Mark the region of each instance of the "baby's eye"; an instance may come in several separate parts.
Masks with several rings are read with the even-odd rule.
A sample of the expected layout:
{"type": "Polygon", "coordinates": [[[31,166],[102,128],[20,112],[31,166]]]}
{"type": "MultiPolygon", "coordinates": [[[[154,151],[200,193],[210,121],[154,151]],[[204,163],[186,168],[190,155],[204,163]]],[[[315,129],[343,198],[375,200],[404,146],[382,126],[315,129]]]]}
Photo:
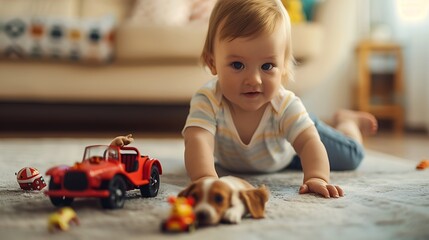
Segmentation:
{"type": "Polygon", "coordinates": [[[234,62],[232,63],[231,64],[232,68],[237,69],[235,70],[240,70],[244,68],[244,64],[240,62],[234,62]]]}
{"type": "Polygon", "coordinates": [[[266,63],[262,65],[261,68],[262,70],[266,71],[270,70],[274,67],[272,63],[266,63]]]}

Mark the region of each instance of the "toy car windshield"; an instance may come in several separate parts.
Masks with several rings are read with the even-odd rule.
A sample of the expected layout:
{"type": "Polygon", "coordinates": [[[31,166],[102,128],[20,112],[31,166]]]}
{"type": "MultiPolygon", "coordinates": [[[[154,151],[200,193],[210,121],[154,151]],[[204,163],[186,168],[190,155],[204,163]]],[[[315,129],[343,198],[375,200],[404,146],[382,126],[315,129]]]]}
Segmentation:
{"type": "Polygon", "coordinates": [[[118,150],[116,147],[106,146],[90,146],[85,149],[85,151],[83,161],[88,161],[91,163],[98,163],[102,161],[114,160],[118,160],[119,159],[119,155],[118,150]]]}

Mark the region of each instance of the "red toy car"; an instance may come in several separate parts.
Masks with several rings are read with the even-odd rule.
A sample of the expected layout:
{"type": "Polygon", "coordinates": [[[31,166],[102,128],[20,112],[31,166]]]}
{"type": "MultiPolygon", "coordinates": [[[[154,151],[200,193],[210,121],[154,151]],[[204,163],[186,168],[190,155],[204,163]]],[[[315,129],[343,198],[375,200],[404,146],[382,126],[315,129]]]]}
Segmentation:
{"type": "Polygon", "coordinates": [[[147,156],[141,156],[137,148],[133,147],[122,147],[103,145],[86,146],[82,162],[78,162],[73,166],[57,166],[50,169],[45,174],[51,176],[49,183],[49,190],[44,193],[50,197],[52,204],[56,206],[66,206],[71,204],[75,198],[84,197],[93,197],[100,198],[102,207],[110,209],[123,208],[127,190],[140,189],[142,197],[154,197],[158,194],[160,183],[160,179],[159,175],[162,174],[162,168],[160,162],[156,159],[151,158],[147,156]]]}

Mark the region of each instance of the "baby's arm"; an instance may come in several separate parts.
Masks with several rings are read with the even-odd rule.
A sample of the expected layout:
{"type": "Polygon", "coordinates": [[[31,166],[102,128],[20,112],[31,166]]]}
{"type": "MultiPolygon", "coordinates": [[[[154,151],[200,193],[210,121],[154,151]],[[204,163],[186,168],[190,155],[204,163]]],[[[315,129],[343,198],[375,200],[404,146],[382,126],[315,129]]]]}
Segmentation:
{"type": "Polygon", "coordinates": [[[303,185],[300,188],[300,193],[306,193],[311,192],[319,194],[325,197],[336,197],[343,196],[343,192],[340,187],[329,184],[329,180],[330,170],[328,156],[324,146],[315,127],[311,126],[298,135],[293,144],[294,149],[300,157],[304,175],[303,185]]]}
{"type": "Polygon", "coordinates": [[[214,135],[208,131],[202,128],[198,127],[187,127],[184,133],[185,145],[185,165],[188,175],[192,181],[207,177],[218,177],[214,165],[214,135]]]}

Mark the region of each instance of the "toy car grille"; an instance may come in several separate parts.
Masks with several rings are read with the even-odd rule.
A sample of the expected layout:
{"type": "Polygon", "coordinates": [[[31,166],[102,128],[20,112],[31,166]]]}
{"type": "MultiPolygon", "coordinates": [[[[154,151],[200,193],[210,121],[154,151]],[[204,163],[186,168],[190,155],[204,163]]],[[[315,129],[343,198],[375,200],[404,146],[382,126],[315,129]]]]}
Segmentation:
{"type": "Polygon", "coordinates": [[[64,187],[69,190],[75,191],[79,191],[84,190],[88,188],[88,180],[86,175],[84,172],[74,171],[70,171],[72,172],[67,172],[64,178],[64,187]]]}

